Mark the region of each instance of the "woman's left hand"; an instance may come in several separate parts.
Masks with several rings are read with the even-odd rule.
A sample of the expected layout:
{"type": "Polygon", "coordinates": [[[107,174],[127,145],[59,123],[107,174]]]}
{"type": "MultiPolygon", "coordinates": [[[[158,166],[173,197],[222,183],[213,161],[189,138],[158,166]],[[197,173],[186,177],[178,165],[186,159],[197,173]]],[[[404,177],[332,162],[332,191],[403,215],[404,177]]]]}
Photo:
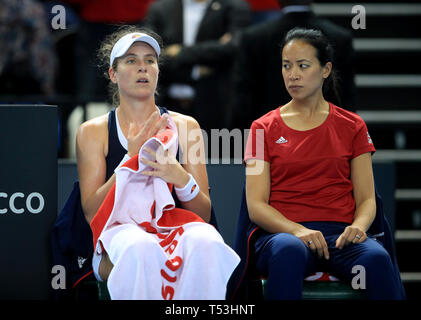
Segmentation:
{"type": "Polygon", "coordinates": [[[358,226],[350,225],[345,228],[344,232],[340,235],[336,241],[336,248],[341,249],[345,246],[351,243],[360,243],[364,242],[367,238],[367,236],[365,232],[359,227],[358,226]]]}
{"type": "Polygon", "coordinates": [[[164,151],[161,146],[156,152],[150,149],[151,148],[144,147],[144,151],[151,156],[151,161],[143,157],[139,160],[144,164],[154,169],[149,171],[145,170],[141,173],[148,176],[156,176],[161,178],[168,183],[172,184],[178,188],[183,188],[188,182],[190,178],[187,172],[176,159],[174,155],[167,150],[164,151]]]}

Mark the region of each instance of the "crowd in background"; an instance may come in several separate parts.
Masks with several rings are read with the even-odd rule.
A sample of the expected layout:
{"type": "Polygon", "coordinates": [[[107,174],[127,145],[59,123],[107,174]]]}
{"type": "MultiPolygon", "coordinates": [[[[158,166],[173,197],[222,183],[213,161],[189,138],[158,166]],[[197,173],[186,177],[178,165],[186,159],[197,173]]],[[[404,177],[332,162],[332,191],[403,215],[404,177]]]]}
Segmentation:
{"type": "MultiPolygon", "coordinates": [[[[61,140],[67,139],[67,119],[76,106],[89,102],[108,102],[107,81],[103,75],[109,66],[100,66],[96,55],[99,45],[104,38],[122,25],[131,24],[146,27],[156,32],[163,38],[164,46],[158,89],[157,103],[174,111],[178,111],[196,118],[204,130],[227,128],[249,129],[252,121],[289,99],[281,79],[280,43],[285,33],[296,25],[321,29],[334,43],[337,54],[338,68],[343,84],[342,101],[332,101],[350,110],[355,109],[356,99],[352,66],[353,52],[350,32],[314,15],[310,5],[312,1],[264,0],[67,0],[58,1],[24,0],[18,1],[0,0],[0,99],[0,103],[23,102],[50,102],[58,105],[62,132],[61,140]],[[64,8],[64,29],[54,27],[51,22],[64,8]]],[[[65,157],[65,152],[59,156],[65,157]]]]}

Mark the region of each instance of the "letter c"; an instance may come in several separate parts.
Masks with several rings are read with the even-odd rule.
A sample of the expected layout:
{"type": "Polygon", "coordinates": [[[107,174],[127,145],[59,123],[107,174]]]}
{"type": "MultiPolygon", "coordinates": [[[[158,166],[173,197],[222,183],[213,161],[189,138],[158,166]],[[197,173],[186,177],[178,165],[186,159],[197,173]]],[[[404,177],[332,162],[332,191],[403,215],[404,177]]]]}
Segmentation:
{"type": "Polygon", "coordinates": [[[15,199],[19,197],[22,198],[24,197],[24,194],[20,192],[17,192],[11,195],[13,196],[10,197],[9,204],[10,208],[13,213],[20,214],[24,212],[24,208],[18,209],[15,207],[15,199]]]}
{"type": "MultiPolygon", "coordinates": [[[[3,192],[0,192],[0,197],[3,198],[7,198],[7,194],[3,192]]],[[[4,214],[7,213],[7,209],[0,209],[0,214],[4,214]]]]}

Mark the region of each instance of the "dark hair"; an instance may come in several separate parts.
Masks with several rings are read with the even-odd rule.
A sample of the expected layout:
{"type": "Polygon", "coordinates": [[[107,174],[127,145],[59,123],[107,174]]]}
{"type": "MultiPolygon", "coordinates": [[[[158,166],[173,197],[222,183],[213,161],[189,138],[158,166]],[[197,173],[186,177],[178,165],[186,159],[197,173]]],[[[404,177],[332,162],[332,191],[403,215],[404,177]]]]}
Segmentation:
{"type": "MultiPolygon", "coordinates": [[[[97,56],[99,60],[99,68],[103,70],[103,73],[106,79],[110,80],[108,72],[111,52],[115,44],[119,39],[127,34],[138,32],[140,33],[144,33],[154,38],[158,43],[161,49],[163,46],[161,37],[157,34],[149,29],[142,27],[138,27],[134,25],[123,25],[114,32],[106,36],[104,40],[103,40],[97,53],[97,56]]],[[[113,105],[116,106],[119,104],[119,93],[117,84],[116,84],[109,80],[108,88],[108,92],[113,105]]],[[[118,58],[114,60],[112,68],[117,71],[118,58]]]]}
{"type": "Polygon", "coordinates": [[[332,62],[332,69],[328,78],[324,80],[323,89],[323,94],[326,100],[333,102],[335,104],[340,105],[341,103],[339,88],[340,79],[334,67],[334,51],[332,46],[325,35],[320,30],[300,28],[297,27],[287,32],[281,47],[281,56],[284,46],[293,40],[301,40],[314,47],[316,51],[316,56],[322,66],[325,66],[327,62],[332,62]]]}

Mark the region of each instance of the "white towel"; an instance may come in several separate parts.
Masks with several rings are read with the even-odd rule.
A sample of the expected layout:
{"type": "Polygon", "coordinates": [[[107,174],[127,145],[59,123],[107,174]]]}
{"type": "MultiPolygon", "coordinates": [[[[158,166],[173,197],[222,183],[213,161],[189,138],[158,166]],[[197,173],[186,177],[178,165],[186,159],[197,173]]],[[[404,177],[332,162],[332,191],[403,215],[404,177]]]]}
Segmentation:
{"type": "Polygon", "coordinates": [[[91,223],[94,239],[95,252],[93,261],[94,271],[98,278],[98,268],[102,255],[102,250],[106,250],[114,266],[109,276],[107,283],[111,299],[224,299],[227,281],[240,260],[237,254],[225,244],[221,236],[212,225],[206,223],[197,215],[192,212],[176,207],[171,194],[172,187],[159,177],[144,176],[140,172],[146,168],[138,159],[149,156],[143,151],[146,146],[155,151],[160,146],[176,154],[178,145],[178,139],[175,124],[171,121],[169,127],[145,143],[140,150],[138,155],[129,160],[122,166],[116,170],[116,182],[91,223]]]}

